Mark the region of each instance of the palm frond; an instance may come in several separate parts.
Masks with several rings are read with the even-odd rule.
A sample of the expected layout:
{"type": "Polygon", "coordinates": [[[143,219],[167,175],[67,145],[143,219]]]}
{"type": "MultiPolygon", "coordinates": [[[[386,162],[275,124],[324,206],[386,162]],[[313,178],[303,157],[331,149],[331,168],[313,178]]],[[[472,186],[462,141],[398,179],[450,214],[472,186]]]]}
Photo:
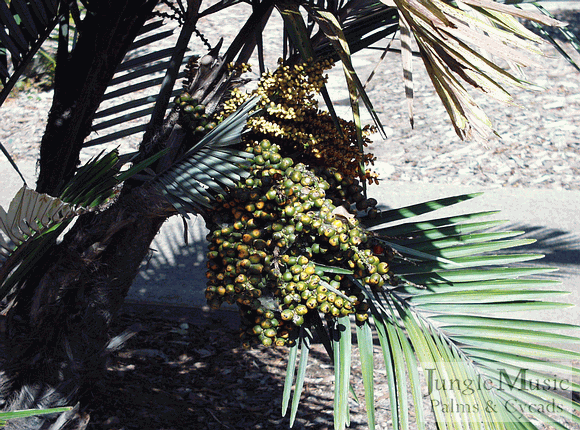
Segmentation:
{"type": "MultiPolygon", "coordinates": [[[[528,320],[510,314],[545,309],[556,310],[569,304],[551,300],[567,292],[553,289],[560,283],[556,280],[529,277],[546,273],[554,269],[535,266],[526,267],[519,265],[542,257],[538,255],[498,253],[507,249],[528,244],[529,240],[511,239],[522,232],[485,232],[503,221],[479,221],[480,217],[494,213],[486,212],[415,222],[411,218],[472,198],[473,194],[447,198],[383,212],[376,219],[363,218],[363,222],[373,226],[376,238],[385,237],[406,249],[418,249],[430,257],[425,257],[416,252],[393,252],[389,267],[398,279],[395,285],[373,290],[351,274],[347,276],[368,300],[371,320],[356,323],[369,425],[375,427],[373,399],[376,374],[373,370],[374,352],[370,332],[374,328],[381,347],[386,369],[386,382],[389,387],[393,427],[401,429],[425,428],[422,384],[426,382],[432,409],[440,429],[538,429],[544,424],[565,430],[565,421],[579,423],[580,404],[570,397],[580,386],[576,381],[580,373],[572,364],[580,355],[572,348],[580,343],[577,333],[580,326],[536,320],[531,313],[528,320]],[[408,411],[414,407],[416,420],[412,422],[408,411]],[[549,406],[558,408],[556,415],[548,413],[549,406]],[[439,261],[436,257],[444,257],[451,262],[439,261]]],[[[325,328],[323,324],[314,322],[316,328],[332,341],[326,344],[335,366],[335,428],[344,428],[348,420],[348,409],[344,402],[349,390],[347,385],[350,342],[348,324],[344,318],[325,328]]],[[[320,267],[324,272],[345,274],[344,269],[320,267]]]]}
{"type": "Polygon", "coordinates": [[[6,425],[7,421],[10,420],[27,417],[41,415],[59,413],[69,411],[73,408],[71,407],[58,407],[60,408],[40,409],[34,409],[22,410],[6,412],[0,412],[0,426],[6,425]]]}
{"type": "MultiPolygon", "coordinates": [[[[180,213],[187,216],[187,213],[195,212],[205,207],[210,207],[216,195],[224,191],[225,187],[235,187],[240,179],[248,173],[242,165],[250,155],[230,147],[240,141],[242,133],[251,111],[256,107],[257,99],[249,99],[241,107],[195,144],[178,160],[167,170],[157,177],[156,182],[161,192],[180,213]]],[[[175,129],[173,133],[180,133],[179,129],[175,129]]]]}
{"type": "Polygon", "coordinates": [[[40,193],[23,186],[10,203],[8,213],[0,206],[0,300],[4,298],[11,290],[21,282],[42,256],[49,252],[58,237],[75,217],[92,209],[112,196],[115,186],[119,183],[117,175],[119,167],[117,150],[97,156],[80,168],[59,198],[40,193]]]}
{"type": "MultiPolygon", "coordinates": [[[[298,407],[304,384],[309,353],[311,346],[312,336],[309,330],[304,328],[301,328],[299,340],[293,348],[293,350],[297,350],[298,346],[300,349],[300,354],[299,363],[296,370],[296,376],[294,392],[292,399],[290,418],[290,427],[292,427],[297,413],[298,407]]],[[[289,397],[291,390],[293,377],[295,370],[295,366],[290,366],[290,361],[289,363],[284,389],[286,399],[284,403],[288,402],[289,397]]],[[[285,411],[283,411],[283,415],[285,415],[285,411]]]]}
{"type": "MultiPolygon", "coordinates": [[[[560,54],[578,71],[580,71],[580,67],[562,47],[554,37],[540,24],[536,22],[532,22],[532,24],[540,33],[543,38],[549,41],[560,54]]],[[[565,26],[562,26],[557,29],[567,42],[580,54],[580,41],[576,35],[565,26]]],[[[554,16],[539,3],[533,3],[534,6],[542,13],[554,19],[554,16]]]]}
{"type": "MultiPolygon", "coordinates": [[[[506,399],[512,399],[523,407],[532,408],[536,405],[545,405],[552,401],[576,411],[580,405],[567,401],[552,390],[538,398],[533,389],[513,389],[505,386],[491,389],[477,389],[470,394],[458,386],[453,388],[451,381],[465,383],[489,377],[496,383],[501,380],[503,366],[508,364],[505,354],[515,354],[522,360],[512,367],[511,379],[520,382],[518,371],[525,370],[526,360],[532,360],[534,367],[555,370],[548,359],[573,360],[578,358],[578,353],[560,346],[579,344],[579,337],[554,333],[548,330],[569,328],[573,326],[515,319],[493,316],[498,313],[539,309],[556,309],[567,304],[548,301],[552,296],[567,293],[544,288],[554,286],[558,281],[538,279],[526,279],[528,275],[547,272],[551,269],[532,267],[512,267],[500,265],[539,258],[534,255],[487,255],[488,252],[526,244],[517,240],[502,240],[515,232],[467,235],[465,243],[450,226],[445,227],[448,238],[427,239],[423,236],[419,242],[413,236],[417,230],[417,224],[409,223],[409,239],[405,239],[405,224],[394,227],[397,237],[394,241],[435,255],[453,259],[457,263],[468,264],[471,268],[467,270],[407,254],[411,262],[404,258],[392,260],[391,269],[400,277],[399,285],[373,296],[382,305],[375,307],[387,310],[394,306],[391,321],[398,321],[413,345],[415,354],[428,379],[435,377],[440,384],[447,382],[446,388],[431,388],[430,393],[434,412],[441,427],[456,428],[479,428],[480,423],[484,423],[486,428],[517,428],[527,420],[513,415],[513,411],[506,407],[506,399]],[[479,351],[485,351],[492,359],[472,358],[479,351]],[[488,404],[497,406],[494,412],[482,408],[488,404]],[[560,347],[552,347],[545,344],[554,342],[560,347]],[[460,406],[461,410],[453,409],[453,405],[460,406]]],[[[556,376],[538,371],[533,376],[528,372],[528,382],[534,377],[567,382],[567,376],[556,376]]],[[[553,418],[540,411],[531,411],[537,420],[554,425],[553,418]]],[[[397,213],[422,212],[414,209],[408,212],[399,210],[387,214],[386,219],[397,213]]],[[[380,234],[394,236],[387,227],[380,234]]],[[[426,231],[434,232],[427,221],[424,225],[426,231]]],[[[407,362],[407,368],[414,366],[411,362],[407,362]]],[[[537,427],[530,420],[531,429],[537,427]]],[[[467,228],[478,228],[477,223],[467,228]]]]}
{"type": "MultiPolygon", "coordinates": [[[[492,124],[465,88],[463,82],[503,102],[510,103],[512,98],[503,86],[506,83],[525,86],[529,84],[503,70],[475,50],[480,50],[514,63],[519,66],[531,65],[531,60],[521,52],[526,51],[536,54],[542,54],[536,46],[542,39],[525,28],[514,17],[529,19],[544,25],[562,25],[557,21],[539,13],[526,11],[489,0],[468,0],[455,5],[439,0],[430,0],[422,2],[414,0],[394,0],[403,20],[413,35],[430,78],[450,117],[457,133],[463,139],[474,137],[483,138],[492,133],[492,124]]],[[[410,47],[403,47],[408,51],[410,47]]]]}
{"type": "MultiPolygon", "coordinates": [[[[185,51],[178,45],[170,48],[158,49],[154,48],[159,42],[172,36],[174,31],[165,28],[163,19],[154,18],[145,25],[117,69],[116,74],[109,84],[109,89],[103,99],[104,103],[102,108],[95,113],[95,122],[92,127],[93,132],[104,135],[90,137],[83,145],[88,147],[113,142],[117,140],[146,130],[161,90],[167,89],[169,97],[178,95],[181,89],[174,89],[175,80],[185,76],[185,72],[181,70],[186,62],[181,54],[176,68],[173,64],[176,60],[172,58],[176,51],[185,51]],[[170,69],[176,69],[170,81],[165,83],[163,73],[170,69]],[[152,48],[152,52],[145,55],[139,54],[143,49],[148,47],[152,48]],[[135,98],[138,93],[143,95],[135,98]]],[[[173,106],[169,103],[165,103],[161,114],[173,106]]],[[[190,36],[194,26],[188,26],[190,36]]]]}
{"type": "Polygon", "coordinates": [[[55,225],[77,214],[77,210],[71,205],[57,198],[42,194],[28,188],[24,185],[12,200],[7,212],[0,206],[0,256],[7,258],[29,239],[42,234],[55,225]]]}
{"type": "Polygon", "coordinates": [[[25,275],[32,269],[40,257],[46,253],[67,224],[69,220],[75,217],[81,210],[59,199],[29,189],[24,185],[11,202],[8,212],[0,207],[0,299],[4,299],[9,292],[23,280],[25,275]]]}
{"type": "Polygon", "coordinates": [[[361,326],[356,326],[357,341],[360,353],[361,371],[363,379],[363,383],[365,392],[365,399],[368,421],[368,426],[370,430],[375,430],[375,412],[374,389],[374,368],[373,345],[373,339],[370,325],[363,325],[361,326]]]}
{"type": "Polygon", "coordinates": [[[331,328],[331,332],[333,343],[335,373],[334,412],[334,427],[338,430],[342,430],[350,424],[348,399],[351,364],[351,326],[349,316],[344,316],[337,319],[335,323],[331,328]]]}
{"type": "Polygon", "coordinates": [[[21,0],[12,0],[0,2],[0,80],[3,86],[0,92],[0,106],[4,102],[18,80],[22,75],[32,59],[46,40],[59,21],[58,12],[60,1],[50,0],[39,0],[28,2],[21,0]]]}

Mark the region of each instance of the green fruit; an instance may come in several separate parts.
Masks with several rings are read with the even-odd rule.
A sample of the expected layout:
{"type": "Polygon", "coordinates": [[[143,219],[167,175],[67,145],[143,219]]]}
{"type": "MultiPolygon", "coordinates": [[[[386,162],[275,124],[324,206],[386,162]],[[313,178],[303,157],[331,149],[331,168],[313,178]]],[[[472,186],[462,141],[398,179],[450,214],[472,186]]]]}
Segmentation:
{"type": "Polygon", "coordinates": [[[296,212],[296,209],[292,206],[286,206],[284,209],[284,215],[290,218],[291,217],[293,217],[296,212]]]}
{"type": "Polygon", "coordinates": [[[193,99],[189,93],[185,92],[183,93],[182,93],[179,99],[179,102],[182,103],[189,103],[193,101],[193,99]]]}
{"type": "Polygon", "coordinates": [[[292,319],[294,315],[294,311],[289,309],[285,309],[285,310],[281,312],[281,319],[285,321],[291,320],[292,319]]]}
{"type": "Polygon", "coordinates": [[[308,308],[304,305],[301,304],[301,305],[296,306],[295,311],[296,314],[299,315],[304,315],[308,312],[308,308]]]}
{"type": "Polygon", "coordinates": [[[371,287],[379,287],[383,285],[384,285],[384,281],[381,275],[377,273],[374,273],[369,277],[368,282],[371,287]]]}
{"type": "Polygon", "coordinates": [[[355,316],[357,322],[364,322],[368,320],[369,315],[366,313],[356,313],[355,316]]]}
{"type": "Polygon", "coordinates": [[[298,183],[301,181],[303,176],[301,172],[297,170],[293,170],[290,176],[290,178],[293,182],[298,183]]]}
{"type": "Polygon", "coordinates": [[[318,301],[316,297],[310,297],[306,302],[306,307],[310,309],[313,309],[317,307],[319,302],[318,301]]]}
{"type": "Polygon", "coordinates": [[[283,301],[284,305],[289,306],[293,304],[294,300],[292,293],[284,296],[283,301]]]}
{"type": "Polygon", "coordinates": [[[290,267],[290,272],[294,275],[299,274],[302,272],[302,268],[301,265],[296,264],[290,267]]]}
{"type": "Polygon", "coordinates": [[[311,224],[313,220],[312,219],[309,214],[302,214],[300,217],[300,222],[304,225],[306,226],[311,224]]]}
{"type": "Polygon", "coordinates": [[[388,273],[389,269],[389,267],[388,263],[384,262],[380,262],[377,268],[378,273],[383,275],[388,273]]]}
{"type": "Polygon", "coordinates": [[[270,156],[270,161],[273,165],[278,164],[279,164],[282,158],[282,157],[280,154],[276,153],[271,153],[270,156]]]}
{"type": "Polygon", "coordinates": [[[293,319],[293,323],[297,326],[301,326],[304,322],[304,317],[301,315],[295,315],[293,319]]]}
{"type": "Polygon", "coordinates": [[[319,311],[325,314],[329,313],[330,311],[331,306],[330,303],[326,302],[322,302],[318,307],[319,311]]]}
{"type": "Polygon", "coordinates": [[[330,237],[328,241],[330,246],[333,247],[337,247],[341,244],[340,239],[338,235],[336,235],[331,237],[330,237]]]}
{"type": "Polygon", "coordinates": [[[291,167],[293,165],[293,161],[291,158],[285,157],[287,158],[283,158],[280,162],[280,166],[279,166],[282,171],[284,171],[291,167]]]}

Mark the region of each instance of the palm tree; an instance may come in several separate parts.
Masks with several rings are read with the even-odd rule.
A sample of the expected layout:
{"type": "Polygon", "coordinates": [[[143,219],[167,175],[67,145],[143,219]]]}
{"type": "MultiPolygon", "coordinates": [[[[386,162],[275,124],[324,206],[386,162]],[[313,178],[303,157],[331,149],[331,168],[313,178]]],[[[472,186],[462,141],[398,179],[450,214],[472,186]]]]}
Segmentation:
{"type": "MultiPolygon", "coordinates": [[[[252,260],[253,282],[240,281],[240,291],[221,292],[210,282],[208,288],[209,301],[237,300],[246,315],[269,321],[247,336],[266,345],[279,342],[290,346],[283,410],[295,416],[302,387],[310,343],[315,335],[324,343],[335,364],[335,428],[347,426],[351,344],[351,314],[355,314],[370,428],[374,428],[373,369],[373,328],[378,339],[387,368],[394,427],[410,428],[408,387],[415,406],[418,428],[423,428],[420,368],[427,377],[436,420],[442,428],[537,428],[537,420],[556,426],[546,410],[549,405],[561,406],[558,416],[577,423],[578,403],[565,396],[578,387],[566,377],[578,371],[553,360],[578,358],[572,351],[543,344],[578,340],[551,330],[577,328],[563,324],[494,317],[493,312],[561,306],[545,300],[557,292],[542,289],[551,281],[525,278],[546,270],[508,265],[538,258],[534,255],[489,254],[528,242],[511,238],[517,232],[482,232],[497,224],[478,220],[485,212],[417,223],[406,219],[474,197],[466,195],[378,213],[354,179],[364,176],[364,129],[360,121],[358,100],[362,100],[380,132],[382,126],[353,68],[351,55],[400,31],[410,117],[412,122],[411,39],[415,42],[432,81],[461,137],[484,137],[492,128],[464,88],[466,83],[502,100],[510,100],[504,84],[526,85],[478,52],[485,49],[524,66],[521,48],[533,51],[539,38],[524,28],[515,17],[531,19],[541,25],[559,25],[553,19],[490,0],[425,0],[302,2],[267,0],[251,2],[251,12],[229,47],[216,46],[203,56],[184,60],[198,21],[239,2],[223,0],[206,7],[201,1],[138,0],[102,1],[14,0],[0,3],[2,102],[26,65],[54,28],[58,28],[54,98],[42,142],[36,191],[23,187],[6,212],[0,211],[1,242],[0,291],[7,317],[7,354],[2,373],[2,394],[7,410],[62,406],[84,401],[91,386],[101,376],[109,338],[108,328],[119,309],[155,235],[167,217],[201,213],[214,231],[215,261],[224,245],[218,235],[231,236],[237,216],[232,210],[243,201],[253,205],[252,188],[262,186],[267,200],[279,199],[271,182],[282,174],[306,176],[321,189],[313,202],[318,218],[325,210],[356,238],[337,257],[313,256],[326,230],[308,235],[311,255],[288,255],[288,261],[306,258],[300,269],[318,277],[326,301],[330,293],[354,309],[333,315],[330,307],[311,307],[281,291],[292,275],[283,270],[285,250],[296,240],[296,225],[275,237],[276,225],[267,219],[261,226],[276,242],[263,257],[268,274],[252,260]],[[286,71],[307,82],[329,60],[342,62],[351,98],[352,122],[337,118],[325,86],[309,83],[304,98],[320,90],[330,112],[321,117],[310,98],[312,119],[330,124],[340,148],[358,161],[346,172],[315,169],[320,159],[297,139],[289,146],[279,145],[270,127],[290,126],[297,116],[282,119],[275,112],[276,101],[285,110],[293,102],[274,88],[250,97],[242,92],[244,66],[257,49],[260,71],[264,71],[262,30],[274,12],[284,18],[283,57],[286,70],[271,76],[281,86],[286,71]],[[144,134],[138,151],[129,157],[110,151],[79,167],[82,147],[119,140],[137,132],[144,134]],[[160,16],[179,21],[181,31],[173,49],[124,61],[127,51],[155,43],[166,36],[160,16]],[[156,96],[116,102],[105,111],[98,111],[109,85],[125,81],[125,94],[156,87],[156,96]],[[99,130],[121,124],[121,129],[87,143],[96,117],[108,117],[99,130]],[[534,390],[537,378],[555,382],[565,391],[534,390]],[[331,204],[321,174],[343,191],[331,204]],[[167,57],[162,80],[148,79],[160,66],[149,61],[167,57]],[[340,209],[348,193],[357,195],[358,209],[340,209]],[[284,169],[259,154],[263,149],[272,157],[285,157],[284,169]],[[249,138],[264,140],[252,153],[243,150],[249,138]],[[262,166],[269,164],[281,170],[266,181],[262,166]],[[484,380],[483,388],[468,390],[456,384],[484,380]],[[122,126],[133,118],[149,118],[137,127],[122,126]],[[125,68],[133,71],[113,80],[116,71],[125,68]],[[268,280],[258,294],[252,284],[268,280]],[[187,77],[183,89],[175,88],[180,77],[187,77]],[[437,406],[459,404],[462,410],[437,406]]],[[[40,417],[12,423],[15,428],[85,428],[88,419],[82,408],[74,408],[53,421],[40,417]]],[[[297,220],[285,197],[274,213],[297,220]]],[[[321,164],[330,169],[330,157],[321,164]]]]}

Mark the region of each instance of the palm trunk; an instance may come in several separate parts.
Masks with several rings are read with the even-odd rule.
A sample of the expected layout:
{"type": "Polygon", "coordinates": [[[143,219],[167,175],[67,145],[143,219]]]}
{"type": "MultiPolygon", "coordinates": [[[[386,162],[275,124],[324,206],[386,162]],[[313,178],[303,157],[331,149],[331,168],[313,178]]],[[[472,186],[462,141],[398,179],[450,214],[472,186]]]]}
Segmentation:
{"type": "MultiPolygon", "coordinates": [[[[104,369],[105,348],[109,338],[108,328],[122,304],[154,237],[165,219],[173,213],[153,189],[143,186],[124,190],[114,204],[105,211],[82,216],[60,244],[39,262],[20,290],[15,303],[9,310],[6,318],[5,359],[0,374],[0,399],[7,410],[73,405],[84,397],[93,383],[98,380],[104,369]]],[[[36,190],[57,196],[60,189],[73,175],[79,161],[79,154],[107,85],[130,45],[151,13],[158,0],[111,1],[86,2],[88,13],[83,21],[78,44],[69,56],[68,51],[60,49],[53,104],[41,145],[40,172],[36,190]]],[[[6,428],[49,429],[51,420],[43,417],[16,420],[6,428]]],[[[76,409],[69,417],[69,424],[52,428],[84,428],[88,420],[76,409]]]]}
{"type": "Polygon", "coordinates": [[[82,22],[79,39],[72,53],[68,54],[68,39],[60,37],[59,48],[53,103],[50,112],[46,130],[41,143],[37,191],[54,195],[60,191],[60,187],[72,178],[79,161],[79,156],[84,140],[88,136],[93,119],[109,83],[128,49],[147,19],[151,18],[151,12],[159,0],[127,0],[117,1],[109,0],[89,3],[96,3],[98,7],[90,11],[82,22]]]}
{"type": "MultiPolygon", "coordinates": [[[[125,184],[117,200],[106,210],[82,215],[64,238],[35,268],[18,292],[17,300],[8,312],[6,339],[7,360],[0,372],[0,400],[4,401],[4,408],[10,410],[81,404],[81,409],[72,411],[68,424],[63,427],[45,418],[30,418],[11,424],[13,429],[83,429],[88,422],[82,408],[89,399],[91,387],[103,376],[110,325],[122,304],[154,237],[165,220],[177,212],[154,187],[137,181],[125,184]]],[[[122,19],[117,19],[115,29],[109,34],[112,50],[118,53],[117,61],[78,59],[90,63],[81,70],[83,78],[75,77],[72,83],[78,87],[76,99],[64,84],[57,92],[41,148],[40,175],[37,190],[55,194],[74,173],[82,144],[106,86],[122,57],[120,53],[128,47],[132,38],[128,36],[124,43],[113,39],[119,36],[122,19]],[[59,158],[64,160],[64,169],[58,165],[59,158]]],[[[196,70],[199,79],[195,79],[190,92],[199,91],[199,99],[206,105],[216,106],[226,90],[238,82],[225,73],[224,59],[217,60],[217,51],[212,61],[196,70]]],[[[140,145],[140,160],[167,146],[172,150],[151,167],[161,169],[168,167],[182,151],[183,138],[168,140],[170,133],[158,133],[140,145]]],[[[100,48],[105,45],[104,36],[84,37],[90,53],[96,48],[90,48],[98,39],[100,48]]],[[[157,0],[125,0],[126,4],[145,3],[152,8],[157,0]]],[[[170,130],[175,122],[175,113],[164,123],[170,130]]],[[[127,19],[136,26],[140,26],[136,19],[127,19]]],[[[141,25],[150,14],[146,13],[141,18],[141,25]]]]}
{"type": "MultiPolygon", "coordinates": [[[[140,187],[127,191],[105,212],[82,216],[73,228],[26,282],[18,301],[9,311],[6,343],[7,361],[4,365],[3,382],[3,393],[7,408],[11,410],[72,405],[83,399],[93,384],[101,378],[104,370],[106,344],[109,340],[109,327],[115,315],[119,310],[144,258],[149,251],[150,244],[163,222],[172,212],[165,201],[150,188],[140,187]]],[[[33,418],[16,421],[13,428],[48,428],[46,419],[33,418]]],[[[81,428],[78,423],[69,428],[81,428]]]]}

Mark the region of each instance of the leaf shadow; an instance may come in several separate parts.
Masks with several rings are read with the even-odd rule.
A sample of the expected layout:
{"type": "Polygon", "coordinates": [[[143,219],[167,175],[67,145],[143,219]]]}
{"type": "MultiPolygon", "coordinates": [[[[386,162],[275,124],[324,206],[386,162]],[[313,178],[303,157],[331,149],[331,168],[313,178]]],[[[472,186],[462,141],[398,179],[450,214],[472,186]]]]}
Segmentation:
{"type": "MultiPolygon", "coordinates": [[[[118,429],[148,428],[153,429],[289,429],[289,417],[281,417],[281,405],[288,350],[284,348],[267,348],[257,347],[247,350],[242,347],[239,335],[240,318],[235,307],[214,311],[204,306],[206,237],[207,231],[200,220],[188,221],[188,245],[184,241],[181,220],[164,225],[164,234],[155,241],[151,257],[143,265],[141,274],[128,297],[116,333],[139,321],[145,329],[129,340],[125,347],[113,355],[106,380],[98,389],[95,403],[99,408],[91,414],[96,426],[109,422],[118,423],[118,429]]],[[[315,342],[311,350],[304,390],[293,429],[331,429],[333,421],[333,380],[330,359],[321,344],[315,342]]],[[[367,429],[365,406],[353,404],[350,429],[367,429]]],[[[113,430],[117,427],[108,425],[113,430]]]]}

